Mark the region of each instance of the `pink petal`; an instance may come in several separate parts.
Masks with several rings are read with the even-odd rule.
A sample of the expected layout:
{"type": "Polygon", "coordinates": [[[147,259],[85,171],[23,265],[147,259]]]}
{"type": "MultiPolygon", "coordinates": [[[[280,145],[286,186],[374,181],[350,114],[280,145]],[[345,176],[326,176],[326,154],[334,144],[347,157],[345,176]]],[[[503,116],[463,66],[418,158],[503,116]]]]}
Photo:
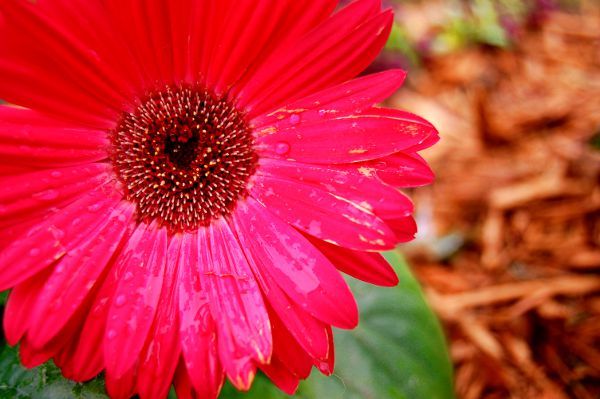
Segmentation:
{"type": "Polygon", "coordinates": [[[209,387],[203,387],[199,390],[196,390],[192,384],[184,363],[182,359],[176,371],[174,383],[175,388],[178,399],[217,399],[221,390],[222,384],[222,381],[215,391],[209,391],[209,387]]]}
{"type": "Polygon", "coordinates": [[[202,287],[198,264],[199,260],[197,236],[187,233],[182,236],[178,270],[179,278],[179,298],[180,338],[185,372],[181,372],[188,378],[196,391],[200,393],[202,397],[217,397],[223,383],[224,375],[218,356],[216,327],[211,315],[210,310],[207,287],[202,287]]]}
{"type": "Polygon", "coordinates": [[[119,89],[122,82],[114,79],[114,74],[108,74],[103,62],[98,62],[99,53],[82,41],[71,24],[58,22],[44,13],[43,8],[27,2],[3,0],[1,8],[5,23],[1,26],[0,33],[4,39],[0,47],[1,60],[0,69],[0,96],[9,102],[50,112],[70,120],[74,120],[99,127],[110,127],[110,120],[116,119],[121,104],[127,99],[119,89]]]}
{"type": "Polygon", "coordinates": [[[315,364],[321,373],[328,376],[332,375],[334,371],[335,355],[334,335],[331,328],[328,328],[329,347],[329,351],[326,360],[319,360],[315,361],[315,364]]]}
{"type": "Polygon", "coordinates": [[[72,126],[29,110],[10,106],[0,106],[0,155],[2,164],[17,166],[24,168],[49,168],[83,164],[106,159],[108,155],[107,150],[109,143],[105,132],[72,126]]]}
{"type": "Polygon", "coordinates": [[[76,167],[38,171],[11,177],[0,178],[0,215],[5,219],[32,216],[34,211],[45,210],[52,207],[64,206],[83,193],[91,191],[109,179],[109,166],[105,164],[93,164],[83,167],[76,167]]]}
{"type": "Polygon", "coordinates": [[[386,222],[394,232],[400,243],[401,242],[406,242],[411,241],[414,239],[417,232],[417,224],[412,216],[406,216],[408,217],[403,217],[388,219],[386,219],[386,222]]]}
{"type": "Polygon", "coordinates": [[[355,114],[373,106],[389,97],[400,88],[406,76],[405,72],[401,70],[390,70],[369,75],[352,80],[334,87],[328,88],[289,104],[282,108],[268,114],[259,116],[250,122],[259,136],[267,134],[274,130],[285,130],[304,123],[317,123],[328,117],[355,114]]]}
{"type": "Polygon", "coordinates": [[[108,372],[105,378],[106,385],[106,389],[110,398],[113,399],[130,399],[135,393],[136,372],[136,368],[134,366],[122,374],[120,377],[116,377],[108,372]]]}
{"type": "MultiPolygon", "coordinates": [[[[276,315],[271,312],[271,319],[274,345],[273,360],[278,359],[281,364],[296,377],[300,379],[306,379],[310,374],[313,364],[314,359],[326,359],[329,351],[329,344],[327,332],[327,327],[323,326],[323,335],[325,343],[325,349],[323,353],[318,356],[311,356],[299,345],[298,340],[294,337],[292,332],[286,327],[284,322],[276,315]]],[[[306,319],[310,319],[309,315],[306,319]]]]}
{"type": "Polygon", "coordinates": [[[180,252],[181,240],[180,236],[176,235],[171,238],[168,249],[164,282],[155,319],[142,354],[138,370],[137,390],[141,398],[163,398],[168,396],[168,392],[179,360],[181,351],[178,333],[179,328],[177,287],[178,259],[180,259],[180,252]]]}
{"type": "Polygon", "coordinates": [[[134,209],[133,205],[123,202],[111,213],[104,218],[100,224],[79,247],[68,253],[60,261],[41,291],[35,305],[30,308],[31,314],[31,326],[27,335],[34,346],[42,346],[49,342],[56,335],[79,308],[88,296],[121,243],[133,217],[134,209]]]}
{"type": "Polygon", "coordinates": [[[317,187],[338,197],[357,204],[382,218],[409,216],[413,211],[413,205],[410,200],[396,189],[381,182],[372,168],[360,164],[342,165],[315,165],[276,160],[262,159],[259,173],[275,178],[282,178],[291,180],[297,183],[317,187]]]}
{"type": "Polygon", "coordinates": [[[217,48],[213,50],[214,57],[209,57],[207,79],[208,85],[215,85],[217,93],[224,93],[247,72],[262,61],[277,46],[284,41],[293,40],[326,17],[334,8],[336,1],[328,0],[308,5],[296,0],[240,0],[232,2],[227,12],[227,16],[221,26],[217,48]]]}
{"type": "Polygon", "coordinates": [[[272,55],[299,41],[309,32],[328,18],[337,5],[338,0],[324,0],[317,2],[310,2],[293,0],[244,0],[258,7],[260,1],[272,12],[265,20],[256,17],[256,23],[260,23],[259,29],[260,35],[265,34],[269,35],[268,41],[260,48],[254,43],[261,43],[261,38],[253,37],[254,41],[250,41],[250,47],[257,47],[261,51],[253,61],[244,63],[247,69],[242,77],[230,91],[230,99],[235,100],[253,78],[257,70],[268,67],[269,62],[279,57],[272,55]],[[272,26],[273,22],[277,25],[272,26]]]}
{"type": "Polygon", "coordinates": [[[108,214],[120,200],[119,195],[112,187],[102,187],[86,194],[65,208],[50,216],[33,227],[24,235],[14,241],[0,253],[0,291],[16,285],[49,266],[69,252],[77,248],[82,240],[101,222],[99,215],[108,214]]]}
{"type": "Polygon", "coordinates": [[[311,243],[317,247],[335,266],[339,270],[353,277],[369,283],[381,286],[394,286],[398,284],[398,278],[393,269],[385,259],[378,253],[360,251],[356,251],[340,247],[312,237],[307,236],[311,243]]]}
{"type": "Polygon", "coordinates": [[[378,251],[392,249],[396,243],[394,235],[384,222],[371,211],[363,206],[336,196],[323,189],[287,179],[257,174],[254,179],[254,185],[251,189],[251,195],[276,215],[288,223],[314,236],[337,244],[341,246],[359,250],[374,250],[378,251]]]}
{"type": "Polygon", "coordinates": [[[381,159],[377,161],[373,161],[373,165],[377,171],[377,175],[388,184],[397,187],[415,187],[427,185],[432,183],[435,177],[433,172],[424,159],[420,155],[404,153],[400,152],[381,159]]]}
{"type": "Polygon", "coordinates": [[[324,322],[344,328],[354,328],[358,322],[358,312],[354,298],[343,278],[324,256],[298,232],[272,215],[256,202],[250,199],[245,204],[239,205],[235,220],[242,246],[250,251],[258,267],[264,270],[282,289],[293,300],[305,310],[324,322]]]}
{"type": "Polygon", "coordinates": [[[35,303],[40,292],[51,273],[50,269],[39,273],[19,284],[15,286],[9,295],[7,304],[4,312],[3,323],[4,334],[9,345],[14,346],[19,342],[31,324],[30,310],[35,303]]]}
{"type": "Polygon", "coordinates": [[[309,124],[300,124],[296,127],[271,133],[258,138],[258,147],[263,156],[271,158],[292,160],[316,164],[347,163],[371,160],[384,157],[417,145],[425,141],[429,137],[437,134],[435,128],[428,122],[416,116],[402,111],[375,108],[360,114],[327,118],[317,123],[309,124]]]}
{"type": "Polygon", "coordinates": [[[19,348],[19,354],[22,364],[27,368],[34,368],[39,366],[51,359],[55,355],[56,351],[55,348],[46,349],[44,348],[37,348],[32,345],[31,344],[26,337],[21,341],[19,348]]]}
{"type": "Polygon", "coordinates": [[[385,44],[392,21],[392,12],[380,13],[380,1],[366,0],[355,2],[342,10],[300,39],[287,43],[268,57],[239,95],[239,106],[247,110],[252,117],[273,109],[284,102],[296,98],[300,98],[337,83],[345,81],[355,76],[369,65],[385,44]]]}
{"type": "MultiPolygon", "coordinates": [[[[303,349],[314,358],[325,358],[328,348],[325,324],[316,319],[300,308],[300,306],[293,302],[277,283],[274,280],[268,272],[268,268],[264,268],[258,265],[256,258],[250,245],[243,244],[247,241],[245,230],[237,223],[235,223],[237,236],[241,243],[254,275],[272,308],[277,315],[282,318],[284,324],[303,349]]],[[[273,326],[275,315],[271,314],[271,323],[273,326]]]]}
{"type": "Polygon", "coordinates": [[[123,253],[118,267],[123,269],[123,276],[120,281],[111,302],[104,341],[104,352],[107,374],[117,379],[121,378],[136,362],[147,337],[156,313],[161,292],[166,263],[167,237],[167,229],[159,228],[154,224],[147,226],[141,223],[136,232],[142,236],[140,241],[134,244],[131,240],[123,253]]]}
{"type": "Polygon", "coordinates": [[[226,222],[216,222],[204,230],[200,230],[198,243],[201,257],[202,278],[208,288],[211,310],[217,326],[219,355],[224,368],[231,381],[238,389],[245,390],[249,389],[255,374],[254,362],[261,364],[267,363],[271,356],[272,348],[269,319],[263,302],[261,293],[239,244],[226,222]]]}
{"type": "Polygon", "coordinates": [[[170,2],[155,0],[146,1],[142,11],[137,0],[106,0],[104,4],[108,20],[112,28],[124,42],[132,59],[132,69],[142,78],[146,85],[152,85],[158,82],[170,82],[174,79],[173,64],[172,41],[170,31],[170,2]]]}
{"type": "MultiPolygon", "coordinates": [[[[69,344],[55,360],[65,377],[80,382],[89,380],[98,374],[104,367],[104,354],[101,350],[106,328],[107,317],[112,298],[119,282],[123,277],[123,270],[119,267],[120,257],[126,255],[122,253],[113,259],[101,286],[91,302],[90,310],[87,315],[78,338],[70,341],[69,344]]],[[[139,244],[143,232],[140,228],[128,239],[128,244],[135,246],[139,244]]]]}
{"type": "Polygon", "coordinates": [[[274,384],[282,391],[289,395],[294,395],[299,385],[299,378],[295,376],[285,368],[285,366],[279,359],[275,358],[271,363],[261,366],[261,369],[274,384]]]}

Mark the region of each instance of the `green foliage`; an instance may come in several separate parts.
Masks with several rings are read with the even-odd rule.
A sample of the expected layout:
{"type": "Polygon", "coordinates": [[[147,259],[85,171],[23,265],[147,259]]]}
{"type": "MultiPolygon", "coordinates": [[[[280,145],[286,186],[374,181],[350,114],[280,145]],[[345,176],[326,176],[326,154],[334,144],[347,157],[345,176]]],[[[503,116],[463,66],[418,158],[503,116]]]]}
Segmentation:
{"type": "MultiPolygon", "coordinates": [[[[350,284],[358,300],[361,313],[361,322],[357,329],[350,331],[336,331],[336,368],[334,376],[327,378],[314,371],[310,378],[302,383],[295,399],[380,399],[453,399],[452,370],[439,323],[425,302],[419,286],[401,257],[396,254],[389,254],[388,259],[397,271],[401,281],[397,288],[379,288],[353,280],[350,284]]],[[[51,362],[32,370],[26,370],[19,364],[16,348],[5,347],[0,350],[0,399],[105,399],[103,379],[99,378],[86,384],[78,384],[64,379],[58,370],[51,362]]],[[[240,393],[227,384],[224,390],[221,399],[285,399],[290,397],[280,392],[264,376],[259,375],[250,393],[240,393]]],[[[175,394],[171,393],[168,398],[175,399],[175,394]]]]}
{"type": "Polygon", "coordinates": [[[19,362],[16,348],[5,346],[0,350],[0,398],[5,399],[106,399],[104,392],[104,385],[101,379],[97,379],[89,383],[83,384],[74,383],[63,378],[59,369],[50,362],[32,370],[28,370],[22,367],[19,362]]]}

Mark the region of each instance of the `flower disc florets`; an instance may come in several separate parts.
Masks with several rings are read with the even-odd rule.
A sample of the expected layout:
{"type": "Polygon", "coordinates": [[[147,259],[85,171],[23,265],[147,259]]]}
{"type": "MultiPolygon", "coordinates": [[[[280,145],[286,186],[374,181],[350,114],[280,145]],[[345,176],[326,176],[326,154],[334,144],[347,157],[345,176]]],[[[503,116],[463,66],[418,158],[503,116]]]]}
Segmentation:
{"type": "Polygon", "coordinates": [[[126,198],[137,204],[139,218],[146,221],[155,221],[175,232],[191,230],[231,213],[239,198],[247,196],[247,183],[257,168],[258,158],[253,148],[253,135],[242,114],[232,104],[197,86],[184,87],[170,87],[150,93],[133,112],[124,115],[112,135],[112,160],[115,171],[125,188],[126,198]]]}

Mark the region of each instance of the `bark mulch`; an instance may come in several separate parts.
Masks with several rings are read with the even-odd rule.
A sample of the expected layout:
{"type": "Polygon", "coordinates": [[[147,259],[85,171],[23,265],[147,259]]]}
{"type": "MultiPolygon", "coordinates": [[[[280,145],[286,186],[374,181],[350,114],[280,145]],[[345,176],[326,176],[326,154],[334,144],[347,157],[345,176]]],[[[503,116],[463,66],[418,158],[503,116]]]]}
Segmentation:
{"type": "Polygon", "coordinates": [[[598,9],[590,8],[580,13],[553,12],[541,27],[526,32],[512,49],[473,48],[429,60],[423,71],[417,71],[393,103],[432,120],[440,130],[443,141],[426,155],[438,175],[435,185],[414,191],[421,233],[419,240],[405,250],[448,334],[453,362],[456,367],[456,389],[460,398],[570,398],[593,399],[600,397],[600,164],[600,16],[598,9]]]}

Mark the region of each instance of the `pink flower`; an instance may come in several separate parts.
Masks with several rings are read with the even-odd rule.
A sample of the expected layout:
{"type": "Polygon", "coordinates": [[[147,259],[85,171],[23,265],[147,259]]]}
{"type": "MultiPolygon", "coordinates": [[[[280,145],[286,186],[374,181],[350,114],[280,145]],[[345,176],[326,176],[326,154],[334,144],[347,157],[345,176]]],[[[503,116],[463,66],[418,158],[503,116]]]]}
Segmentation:
{"type": "Polygon", "coordinates": [[[334,13],[337,0],[14,0],[0,0],[0,97],[15,106],[0,106],[0,290],[12,288],[3,323],[9,344],[19,343],[23,364],[33,367],[52,358],[68,378],[84,382],[104,370],[110,396],[123,399],[137,393],[143,398],[164,398],[173,380],[180,397],[216,398],[226,375],[238,389],[249,389],[258,367],[283,390],[292,393],[314,365],[327,375],[333,371],[333,340],[331,327],[354,328],[358,320],[356,302],[338,270],[380,286],[397,284],[395,273],[378,253],[411,239],[415,232],[411,201],[396,189],[430,183],[433,174],[416,153],[437,141],[437,131],[425,120],[402,111],[373,107],[399,88],[406,74],[398,69],[351,80],[369,65],[385,43],[394,17],[376,0],[359,0],[334,13]]]}

